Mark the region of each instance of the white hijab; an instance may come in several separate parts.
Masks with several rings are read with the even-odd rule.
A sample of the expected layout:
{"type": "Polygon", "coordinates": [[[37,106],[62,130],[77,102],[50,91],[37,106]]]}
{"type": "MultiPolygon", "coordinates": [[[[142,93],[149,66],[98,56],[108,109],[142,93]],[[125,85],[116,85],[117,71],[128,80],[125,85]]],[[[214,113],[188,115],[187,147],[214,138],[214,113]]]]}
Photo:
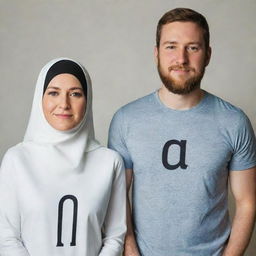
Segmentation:
{"type": "Polygon", "coordinates": [[[84,166],[85,153],[96,149],[101,146],[95,139],[94,132],[92,108],[92,94],[91,81],[88,73],[80,63],[68,58],[59,58],[51,61],[43,67],[39,75],[36,85],[30,118],[23,142],[24,149],[31,155],[30,158],[37,161],[42,161],[43,165],[47,166],[47,169],[66,171],[70,171],[76,169],[77,171],[84,166]],[[69,60],[78,64],[83,71],[86,79],[87,87],[86,112],[80,124],[72,129],[67,131],[60,131],[55,129],[49,124],[45,118],[42,107],[42,101],[44,89],[44,84],[47,73],[51,66],[61,60],[69,60]]]}

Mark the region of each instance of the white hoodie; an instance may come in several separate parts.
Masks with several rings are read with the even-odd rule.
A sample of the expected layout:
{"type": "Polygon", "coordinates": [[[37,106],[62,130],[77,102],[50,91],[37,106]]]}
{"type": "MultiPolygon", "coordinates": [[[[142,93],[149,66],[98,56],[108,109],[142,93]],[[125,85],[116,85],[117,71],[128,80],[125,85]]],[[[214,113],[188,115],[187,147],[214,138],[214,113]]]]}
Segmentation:
{"type": "Polygon", "coordinates": [[[3,159],[0,171],[0,256],[119,256],[122,251],[124,236],[126,231],[125,216],[125,180],[122,160],[117,153],[102,146],[95,140],[92,113],[92,95],[90,78],[85,69],[78,63],[84,72],[87,83],[87,103],[85,116],[79,125],[72,130],[63,132],[56,130],[49,125],[44,116],[42,106],[43,87],[47,72],[52,65],[61,60],[71,60],[67,58],[60,58],[49,62],[40,72],[35,91],[31,114],[24,141],[8,150],[3,159]]]}

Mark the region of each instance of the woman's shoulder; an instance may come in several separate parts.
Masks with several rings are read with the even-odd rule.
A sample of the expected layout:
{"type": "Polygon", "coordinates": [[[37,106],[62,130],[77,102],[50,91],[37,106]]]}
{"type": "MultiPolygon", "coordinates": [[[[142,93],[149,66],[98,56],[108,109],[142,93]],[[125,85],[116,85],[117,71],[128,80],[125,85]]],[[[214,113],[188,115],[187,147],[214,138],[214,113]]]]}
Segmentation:
{"type": "Polygon", "coordinates": [[[124,168],[123,160],[119,154],[113,150],[110,149],[102,146],[90,152],[87,156],[87,161],[88,165],[94,166],[97,170],[101,172],[102,172],[103,170],[106,175],[107,173],[111,175],[115,173],[118,173],[123,172],[124,168]]]}
{"type": "Polygon", "coordinates": [[[19,143],[9,148],[6,152],[3,157],[3,161],[10,160],[15,158],[19,156],[22,152],[22,143],[19,143]]]}
{"type": "Polygon", "coordinates": [[[120,154],[117,152],[113,150],[106,147],[100,147],[98,150],[99,155],[98,156],[101,162],[102,165],[103,163],[106,168],[106,166],[110,167],[106,169],[112,170],[111,173],[114,173],[118,175],[122,175],[120,174],[123,173],[124,169],[124,163],[122,158],[120,154]]]}
{"type": "Polygon", "coordinates": [[[108,159],[109,161],[113,160],[111,161],[118,162],[123,162],[122,158],[119,153],[115,151],[104,146],[102,146],[100,147],[94,151],[101,159],[108,159]]]}
{"type": "Polygon", "coordinates": [[[8,149],[4,155],[2,159],[1,164],[0,170],[1,175],[7,171],[9,173],[14,171],[14,167],[16,166],[17,159],[19,159],[22,153],[22,150],[21,143],[18,144],[8,149]]]}

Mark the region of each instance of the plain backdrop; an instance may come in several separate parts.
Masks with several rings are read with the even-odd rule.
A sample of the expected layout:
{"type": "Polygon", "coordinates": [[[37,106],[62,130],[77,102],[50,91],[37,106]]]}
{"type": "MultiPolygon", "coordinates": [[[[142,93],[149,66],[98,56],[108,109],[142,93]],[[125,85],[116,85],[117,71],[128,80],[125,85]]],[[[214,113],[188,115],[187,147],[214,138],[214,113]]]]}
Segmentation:
{"type": "MultiPolygon", "coordinates": [[[[256,66],[256,29],[255,22],[256,0],[190,0],[185,1],[171,0],[33,0],[0,0],[0,148],[0,160],[8,148],[22,140],[28,121],[36,79],[42,66],[50,60],[57,57],[71,57],[83,63],[91,76],[94,95],[94,114],[96,137],[106,146],[109,123],[115,111],[121,106],[137,98],[150,93],[161,86],[156,69],[153,56],[156,25],[159,19],[166,11],[178,7],[188,7],[196,10],[205,15],[209,23],[211,36],[212,58],[202,82],[202,88],[221,97],[244,110],[249,117],[255,130],[256,126],[255,110],[256,104],[255,98],[256,94],[255,80],[256,66]]],[[[256,231],[246,255],[251,256],[256,256],[256,231]]],[[[235,212],[232,199],[230,203],[231,213],[235,212]]]]}

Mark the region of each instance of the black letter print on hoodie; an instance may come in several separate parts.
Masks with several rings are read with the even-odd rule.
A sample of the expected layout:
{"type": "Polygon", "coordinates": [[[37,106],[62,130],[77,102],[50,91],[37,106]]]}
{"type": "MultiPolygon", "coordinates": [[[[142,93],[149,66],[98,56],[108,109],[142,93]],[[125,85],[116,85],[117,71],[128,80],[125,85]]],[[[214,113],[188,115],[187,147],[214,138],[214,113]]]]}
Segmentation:
{"type": "Polygon", "coordinates": [[[67,195],[62,197],[59,203],[58,210],[58,220],[57,239],[57,247],[61,247],[65,245],[61,242],[62,232],[62,226],[63,212],[63,208],[64,202],[68,199],[72,200],[73,202],[73,216],[72,233],[72,237],[71,241],[70,246],[76,246],[76,237],[77,219],[78,201],[76,197],[72,195],[67,195]]]}

